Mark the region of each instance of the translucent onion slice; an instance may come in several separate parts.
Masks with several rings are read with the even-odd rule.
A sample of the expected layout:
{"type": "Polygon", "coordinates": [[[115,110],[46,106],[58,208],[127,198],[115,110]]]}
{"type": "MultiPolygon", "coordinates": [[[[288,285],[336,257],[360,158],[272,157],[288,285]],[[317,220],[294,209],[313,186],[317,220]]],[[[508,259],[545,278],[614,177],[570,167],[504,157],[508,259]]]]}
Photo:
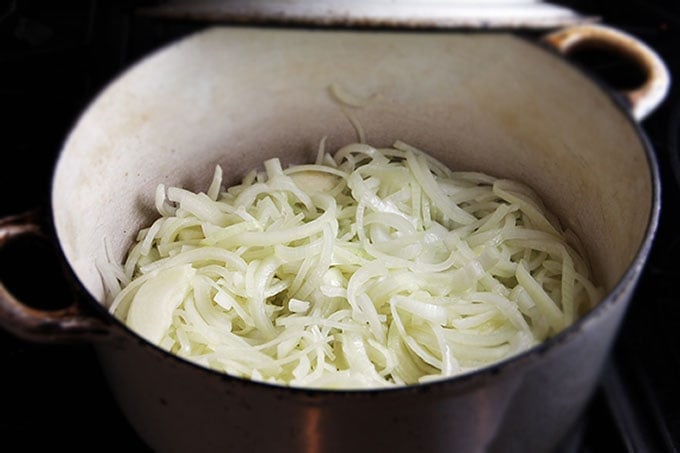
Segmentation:
{"type": "MultiPolygon", "coordinates": [[[[376,148],[364,142],[363,138],[329,154],[322,139],[314,162],[282,167],[279,159],[270,159],[231,186],[224,185],[222,168],[217,165],[205,192],[194,193],[179,187],[158,186],[153,200],[159,217],[138,232],[122,263],[115,262],[107,244],[104,260],[97,260],[110,311],[146,339],[197,364],[236,376],[279,385],[321,388],[374,388],[417,384],[466,373],[509,358],[562,331],[598,302],[603,293],[590,274],[587,258],[574,232],[565,230],[532,190],[522,184],[477,172],[454,171],[418,148],[397,140],[392,147],[376,148]]],[[[335,88],[350,105],[359,102],[335,88]]]]}

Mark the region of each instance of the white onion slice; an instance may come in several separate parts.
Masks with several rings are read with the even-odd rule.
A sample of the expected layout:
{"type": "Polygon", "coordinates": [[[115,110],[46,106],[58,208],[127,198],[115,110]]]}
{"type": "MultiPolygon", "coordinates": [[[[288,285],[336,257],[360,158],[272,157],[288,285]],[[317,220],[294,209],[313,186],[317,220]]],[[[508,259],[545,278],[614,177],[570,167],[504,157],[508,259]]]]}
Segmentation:
{"type": "MultiPolygon", "coordinates": [[[[564,230],[533,192],[522,184],[475,172],[454,171],[416,147],[397,140],[393,147],[375,148],[366,143],[350,143],[331,155],[322,140],[314,163],[282,167],[279,159],[270,159],[244,177],[240,183],[224,188],[222,168],[216,167],[205,194],[159,184],[153,200],[160,217],[139,232],[123,263],[114,263],[111,251],[106,249],[107,262],[97,261],[104,282],[110,311],[151,342],[200,365],[237,376],[280,385],[321,388],[372,388],[407,385],[441,379],[485,367],[521,352],[563,330],[599,301],[603,293],[593,280],[575,233],[564,230]]],[[[344,95],[350,105],[360,102],[344,95]]]]}

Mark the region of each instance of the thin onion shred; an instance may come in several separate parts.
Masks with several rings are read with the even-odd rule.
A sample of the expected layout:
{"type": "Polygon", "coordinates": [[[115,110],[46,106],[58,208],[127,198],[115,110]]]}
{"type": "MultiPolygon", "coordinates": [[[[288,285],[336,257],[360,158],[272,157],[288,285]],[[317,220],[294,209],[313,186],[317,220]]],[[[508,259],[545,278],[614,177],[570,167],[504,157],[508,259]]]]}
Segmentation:
{"type": "Polygon", "coordinates": [[[124,263],[97,264],[105,277],[109,310],[154,344],[193,362],[234,376],[285,386],[343,389],[404,386],[459,375],[510,358],[560,332],[594,306],[604,294],[593,278],[572,232],[565,231],[531,190],[519,183],[477,173],[455,172],[419,149],[397,140],[393,147],[378,149],[364,143],[351,143],[331,155],[321,142],[315,164],[283,166],[277,158],[266,161],[263,171],[253,171],[238,184],[225,189],[219,165],[205,193],[193,194],[181,188],[158,186],[155,203],[159,216],[149,228],[141,230],[124,263]]]}

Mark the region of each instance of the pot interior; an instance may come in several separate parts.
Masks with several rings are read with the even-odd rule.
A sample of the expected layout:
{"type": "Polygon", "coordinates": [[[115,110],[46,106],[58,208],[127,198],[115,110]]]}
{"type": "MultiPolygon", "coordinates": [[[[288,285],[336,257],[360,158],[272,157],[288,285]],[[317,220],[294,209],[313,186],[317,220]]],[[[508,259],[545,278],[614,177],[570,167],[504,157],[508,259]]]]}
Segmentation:
{"type": "Polygon", "coordinates": [[[106,239],[115,258],[121,262],[138,229],[155,219],[154,195],[157,184],[178,185],[196,191],[207,190],[216,164],[223,166],[225,183],[234,183],[269,157],[280,157],[284,164],[312,162],[322,137],[327,136],[326,149],[331,151],[358,138],[346,111],[361,124],[368,144],[385,147],[400,139],[433,155],[456,170],[473,170],[522,181],[532,187],[564,224],[576,232],[588,253],[598,282],[610,291],[628,270],[644,242],[654,207],[653,173],[636,125],[608,93],[571,65],[538,46],[512,34],[490,33],[362,32],[215,27],[160,50],[137,64],[107,87],[86,110],[65,142],[53,179],[53,215],[60,245],[75,273],[93,297],[102,302],[105,294],[94,259],[104,259],[106,239]],[[369,102],[360,108],[343,107],[328,91],[331,85],[369,102]]]}

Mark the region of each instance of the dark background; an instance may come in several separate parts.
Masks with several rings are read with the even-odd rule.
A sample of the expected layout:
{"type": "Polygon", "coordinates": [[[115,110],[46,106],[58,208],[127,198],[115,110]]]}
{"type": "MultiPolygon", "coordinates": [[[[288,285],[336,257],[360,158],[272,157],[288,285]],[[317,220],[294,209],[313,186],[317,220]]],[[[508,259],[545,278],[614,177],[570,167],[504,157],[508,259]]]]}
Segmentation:
{"type": "MultiPolygon", "coordinates": [[[[135,16],[135,7],[163,2],[110,2],[90,0],[60,2],[0,1],[0,129],[1,133],[0,217],[36,210],[49,229],[49,195],[53,165],[65,136],[81,111],[107,82],[150,50],[197,28],[200,24],[176,22],[169,24],[135,16]]],[[[572,452],[637,451],[676,452],[680,447],[680,309],[676,290],[680,267],[676,258],[680,242],[680,229],[673,211],[678,207],[680,108],[677,86],[673,85],[665,102],[641,124],[659,158],[663,189],[662,219],[648,267],[642,278],[597,394],[574,435],[565,441],[563,450],[572,452]]],[[[65,448],[71,451],[92,451],[91,439],[110,450],[121,449],[140,451],[145,449],[116,406],[89,344],[39,344],[22,341],[0,330],[0,443],[19,446],[19,451],[65,448]]],[[[633,34],[657,50],[673,74],[680,74],[680,1],[600,0],[558,2],[633,34]]],[[[16,241],[0,251],[0,280],[22,299],[39,308],[60,308],[69,304],[73,296],[62,275],[60,257],[52,242],[29,239],[16,241]]],[[[616,87],[625,87],[639,76],[624,60],[592,56],[575,61],[616,87]]]]}

